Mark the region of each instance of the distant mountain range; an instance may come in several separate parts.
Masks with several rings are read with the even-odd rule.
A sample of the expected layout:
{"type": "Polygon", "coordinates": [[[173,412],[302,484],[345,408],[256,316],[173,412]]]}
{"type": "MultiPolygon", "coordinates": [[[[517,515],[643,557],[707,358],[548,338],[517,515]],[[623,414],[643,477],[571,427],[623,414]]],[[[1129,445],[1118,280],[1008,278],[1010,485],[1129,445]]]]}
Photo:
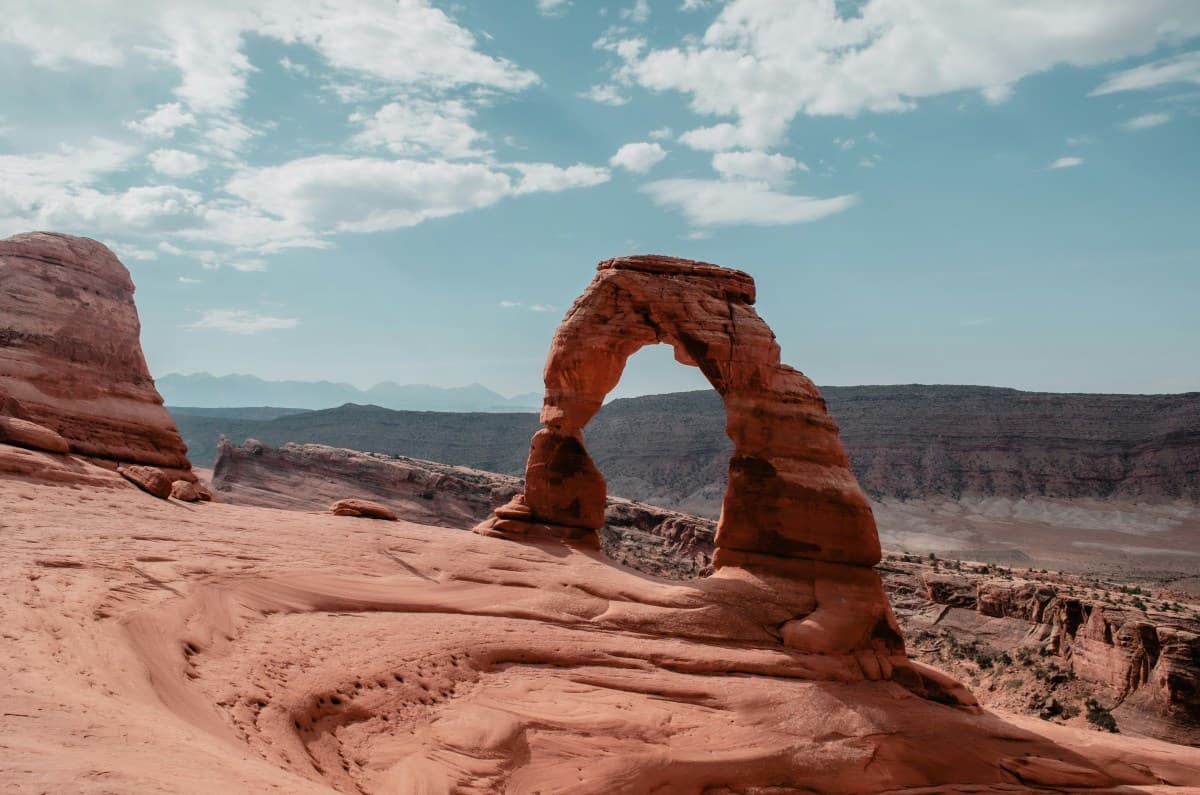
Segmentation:
{"type": "MultiPolygon", "coordinates": [[[[821,388],[839,426],[856,475],[870,497],[907,500],[937,497],[1084,497],[1200,501],[1200,393],[1173,395],[1110,395],[1037,393],[989,387],[900,385],[821,388]]],[[[411,457],[516,475],[522,474],[531,436],[540,425],[535,412],[500,414],[393,411],[375,406],[347,405],[303,414],[276,409],[229,409],[199,417],[192,408],[172,408],[194,465],[211,467],[221,433],[238,443],[250,436],[271,445],[308,442],[411,457]]],[[[710,390],[613,400],[585,428],[588,449],[608,480],[610,493],[700,515],[715,517],[723,494],[731,444],[725,433],[725,410],[717,393],[710,390]]]]}
{"type": "Polygon", "coordinates": [[[272,381],[249,375],[214,376],[208,373],[184,374],[172,373],[156,379],[158,389],[167,405],[203,408],[280,406],[301,409],[326,409],[350,403],[375,405],[396,410],[420,411],[487,412],[535,411],[541,406],[541,393],[532,393],[508,398],[477,383],[468,386],[447,388],[434,386],[383,382],[364,390],[347,383],[324,381],[272,381]]]}

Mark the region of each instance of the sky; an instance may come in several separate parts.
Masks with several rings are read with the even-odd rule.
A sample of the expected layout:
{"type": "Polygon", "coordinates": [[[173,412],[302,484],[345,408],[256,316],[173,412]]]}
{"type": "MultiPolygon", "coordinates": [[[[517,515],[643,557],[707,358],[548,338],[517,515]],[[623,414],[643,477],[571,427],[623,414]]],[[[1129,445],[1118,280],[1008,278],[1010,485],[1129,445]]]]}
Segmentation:
{"type": "MultiPolygon", "coordinates": [[[[1200,6],[1195,0],[498,0],[126,0],[110,2],[4,0],[0,23],[0,236],[41,229],[91,236],[112,246],[133,274],[151,372],[250,373],[264,378],[462,385],[477,381],[508,395],[540,391],[542,365],[555,327],[602,259],[632,253],[674,254],[747,270],[758,281],[758,311],[778,335],[785,360],[822,384],[971,383],[1049,391],[1176,392],[1200,390],[1200,6]]],[[[657,345],[632,357],[617,394],[632,395],[705,387],[702,377],[657,345]]]]}

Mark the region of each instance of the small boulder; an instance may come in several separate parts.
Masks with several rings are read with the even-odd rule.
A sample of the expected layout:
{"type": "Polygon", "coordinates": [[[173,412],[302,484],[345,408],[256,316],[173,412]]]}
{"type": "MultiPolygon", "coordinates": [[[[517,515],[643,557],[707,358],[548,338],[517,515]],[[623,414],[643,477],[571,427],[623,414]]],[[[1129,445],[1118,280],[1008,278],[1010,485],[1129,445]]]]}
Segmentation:
{"type": "Polygon", "coordinates": [[[390,509],[378,503],[361,499],[344,499],[336,502],[331,506],[331,511],[337,516],[349,516],[394,521],[398,520],[397,515],[390,509]]]}
{"type": "Polygon", "coordinates": [[[197,481],[195,483],[183,480],[175,480],[172,485],[170,497],[185,502],[207,502],[212,500],[213,496],[210,490],[205,486],[197,481]]]}
{"type": "Polygon", "coordinates": [[[54,453],[65,454],[70,452],[69,442],[57,432],[36,423],[10,416],[0,416],[0,443],[54,453]]]}
{"type": "Polygon", "coordinates": [[[137,465],[123,465],[118,467],[118,473],[144,491],[161,499],[166,499],[171,496],[173,487],[170,478],[160,470],[152,467],[137,465]]]}

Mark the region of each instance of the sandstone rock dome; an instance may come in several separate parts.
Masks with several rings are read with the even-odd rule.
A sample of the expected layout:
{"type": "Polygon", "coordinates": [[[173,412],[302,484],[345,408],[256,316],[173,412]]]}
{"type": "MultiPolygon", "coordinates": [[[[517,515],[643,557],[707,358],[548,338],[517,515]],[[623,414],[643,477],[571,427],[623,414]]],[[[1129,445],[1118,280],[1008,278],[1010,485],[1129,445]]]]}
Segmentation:
{"type": "Polygon", "coordinates": [[[0,404],[18,404],[25,418],[65,437],[73,453],[112,469],[121,463],[158,467],[173,479],[195,480],[184,444],[147,368],[140,341],[140,324],[133,298],[135,288],[127,270],[109,248],[91,239],[37,231],[0,240],[0,397],[0,404]]]}

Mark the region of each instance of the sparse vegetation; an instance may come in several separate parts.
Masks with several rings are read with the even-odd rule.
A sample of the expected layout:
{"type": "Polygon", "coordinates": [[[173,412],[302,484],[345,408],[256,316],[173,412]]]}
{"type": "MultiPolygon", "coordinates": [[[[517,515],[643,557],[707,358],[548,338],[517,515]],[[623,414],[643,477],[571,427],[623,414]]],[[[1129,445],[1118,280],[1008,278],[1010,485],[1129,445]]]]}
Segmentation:
{"type": "Polygon", "coordinates": [[[1119,732],[1116,721],[1112,714],[1110,709],[1103,707],[1099,702],[1094,699],[1088,699],[1085,703],[1087,710],[1086,718],[1088,722],[1103,730],[1113,733],[1119,732]]]}

